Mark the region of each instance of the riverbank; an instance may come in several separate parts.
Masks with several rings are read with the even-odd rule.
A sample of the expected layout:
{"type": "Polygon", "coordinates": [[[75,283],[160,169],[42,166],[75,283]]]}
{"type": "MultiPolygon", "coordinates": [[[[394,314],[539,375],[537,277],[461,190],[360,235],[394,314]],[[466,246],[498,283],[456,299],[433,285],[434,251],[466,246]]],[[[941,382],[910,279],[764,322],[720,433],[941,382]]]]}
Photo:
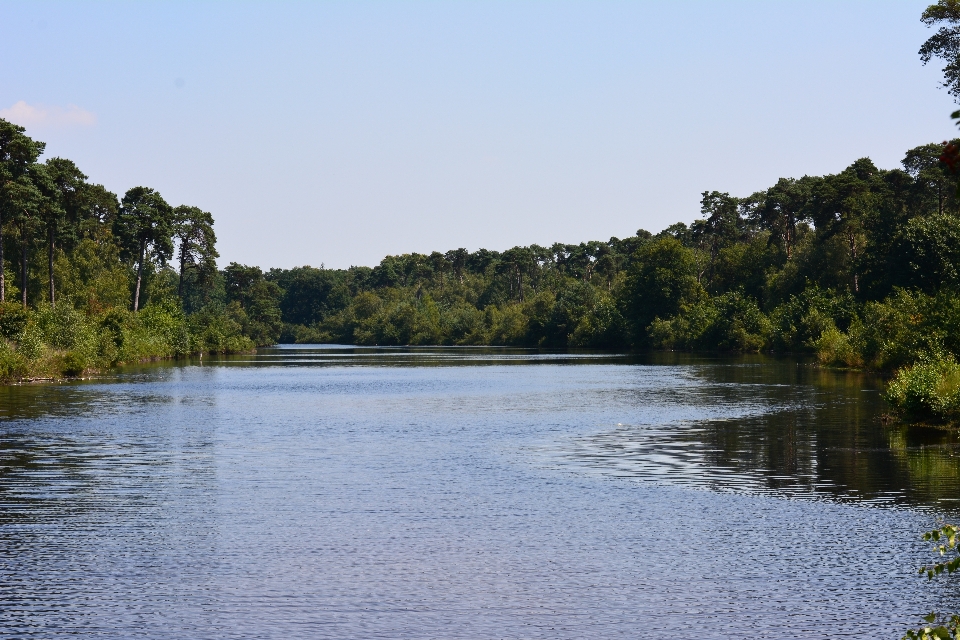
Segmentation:
{"type": "Polygon", "coordinates": [[[256,346],[251,339],[243,335],[241,324],[227,312],[186,315],[175,303],[149,305],[137,313],[115,308],[98,314],[79,311],[66,304],[29,309],[13,303],[0,304],[0,383],[8,384],[26,381],[57,380],[95,374],[123,364],[176,358],[209,353],[230,353],[249,352],[256,346]]]}

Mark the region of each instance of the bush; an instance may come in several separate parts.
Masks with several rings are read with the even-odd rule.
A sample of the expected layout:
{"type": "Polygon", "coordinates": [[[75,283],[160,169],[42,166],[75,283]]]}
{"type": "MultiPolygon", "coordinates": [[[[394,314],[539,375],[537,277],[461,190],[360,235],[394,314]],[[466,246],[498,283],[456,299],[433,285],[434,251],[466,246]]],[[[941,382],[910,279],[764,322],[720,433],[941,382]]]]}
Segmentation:
{"type": "Polygon", "coordinates": [[[28,321],[28,312],[20,304],[11,302],[0,303],[0,336],[5,338],[14,340],[19,338],[23,331],[28,321]]]}
{"type": "Polygon", "coordinates": [[[208,308],[203,311],[190,316],[184,330],[188,332],[189,338],[188,351],[195,353],[222,353],[246,351],[253,349],[253,342],[248,338],[242,335],[242,328],[239,322],[223,309],[219,310],[208,308]]]}
{"type": "Polygon", "coordinates": [[[864,305],[862,321],[851,327],[851,339],[860,351],[862,360],[865,365],[878,370],[891,370],[914,363],[923,358],[945,353],[958,353],[957,333],[960,328],[960,307],[957,300],[948,295],[930,297],[918,292],[898,290],[882,302],[869,302],[864,305]]]}
{"type": "Polygon", "coordinates": [[[938,422],[956,422],[960,416],[960,365],[950,356],[946,357],[925,359],[912,366],[900,370],[889,386],[885,396],[897,411],[908,418],[920,420],[932,420],[938,422]]]}
{"type": "Polygon", "coordinates": [[[87,362],[85,357],[80,353],[71,351],[65,354],[62,361],[61,368],[64,375],[69,376],[78,376],[82,374],[87,367],[87,362]]]}
{"type": "Polygon", "coordinates": [[[782,351],[801,351],[818,350],[817,344],[823,333],[830,330],[846,331],[857,315],[855,302],[849,293],[838,295],[834,291],[811,286],[796,295],[790,296],[789,300],[778,306],[770,313],[771,348],[782,351]]]}
{"type": "Polygon", "coordinates": [[[647,331],[653,345],[662,348],[697,349],[745,352],[756,352],[768,345],[770,330],[770,320],[766,317],[752,298],[746,297],[739,291],[732,291],[683,308],[680,313],[666,320],[656,318],[647,331]]]}
{"type": "Polygon", "coordinates": [[[855,367],[862,366],[863,360],[861,352],[851,343],[850,336],[840,332],[835,326],[831,326],[825,330],[821,334],[813,343],[819,362],[824,365],[845,366],[855,367]]]}
{"type": "Polygon", "coordinates": [[[10,344],[5,340],[0,339],[0,380],[6,381],[19,379],[27,375],[27,363],[23,356],[12,348],[10,344]]]}

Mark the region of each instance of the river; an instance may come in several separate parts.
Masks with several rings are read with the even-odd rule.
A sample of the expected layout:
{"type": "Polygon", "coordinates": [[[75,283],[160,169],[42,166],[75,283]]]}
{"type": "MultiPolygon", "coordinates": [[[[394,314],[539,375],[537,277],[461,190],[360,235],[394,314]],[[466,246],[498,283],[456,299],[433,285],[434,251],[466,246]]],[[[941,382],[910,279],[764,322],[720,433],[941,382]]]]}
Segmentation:
{"type": "Polygon", "coordinates": [[[879,378],[820,369],[808,362],[759,356],[712,357],[666,354],[643,356],[470,348],[354,348],[313,346],[261,349],[258,354],[129,367],[91,381],[0,387],[0,636],[7,638],[743,638],[897,637],[931,608],[960,609],[960,599],[947,582],[926,582],[915,569],[930,557],[919,533],[957,512],[960,478],[957,437],[951,433],[886,424],[879,378]]]}

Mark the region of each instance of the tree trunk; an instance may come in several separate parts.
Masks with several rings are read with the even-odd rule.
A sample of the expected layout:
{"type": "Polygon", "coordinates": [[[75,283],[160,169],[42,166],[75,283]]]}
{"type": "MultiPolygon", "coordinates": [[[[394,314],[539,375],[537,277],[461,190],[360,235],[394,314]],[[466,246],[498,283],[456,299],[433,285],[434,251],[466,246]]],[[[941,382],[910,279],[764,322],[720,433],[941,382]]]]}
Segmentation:
{"type": "Polygon", "coordinates": [[[139,300],[142,278],[143,265],[145,250],[145,241],[141,240],[140,246],[138,266],[133,308],[134,312],[138,311],[139,307],[139,300]]]}
{"type": "Polygon", "coordinates": [[[50,301],[51,307],[55,307],[55,294],[54,271],[54,230],[52,226],[48,231],[48,265],[50,301]]]}
{"type": "MultiPolygon", "coordinates": [[[[855,235],[851,232],[849,235],[850,251],[853,264],[851,266],[855,267],[857,258],[857,251],[855,235]]],[[[858,274],[854,271],[853,278],[854,292],[859,294],[859,281],[858,274]]]]}
{"type": "Polygon", "coordinates": [[[21,223],[21,301],[24,308],[27,308],[27,277],[28,273],[27,268],[28,259],[27,252],[27,246],[25,230],[25,225],[21,223]]]}
{"type": "Polygon", "coordinates": [[[5,302],[5,273],[3,231],[2,217],[0,217],[0,303],[5,302]]]}
{"type": "Polygon", "coordinates": [[[184,243],[181,239],[180,264],[179,277],[178,292],[178,296],[182,302],[183,296],[183,288],[184,278],[185,262],[186,258],[185,253],[184,243]]]}

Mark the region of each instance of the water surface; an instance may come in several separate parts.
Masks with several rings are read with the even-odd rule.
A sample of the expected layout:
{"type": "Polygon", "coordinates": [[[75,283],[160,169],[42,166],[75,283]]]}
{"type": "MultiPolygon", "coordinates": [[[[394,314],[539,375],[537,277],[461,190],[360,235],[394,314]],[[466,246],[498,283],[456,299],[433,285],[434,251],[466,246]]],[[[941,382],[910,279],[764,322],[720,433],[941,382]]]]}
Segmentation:
{"type": "Polygon", "coordinates": [[[4,637],[295,638],[581,638],[897,637],[919,614],[935,607],[960,608],[949,588],[918,579],[913,569],[927,557],[917,534],[954,510],[959,475],[954,434],[885,425],[879,380],[862,374],[825,371],[796,360],[757,357],[709,358],[662,354],[650,357],[480,349],[372,349],[315,347],[270,349],[244,356],[130,368],[102,379],[70,384],[0,388],[0,628],[4,637]]]}

